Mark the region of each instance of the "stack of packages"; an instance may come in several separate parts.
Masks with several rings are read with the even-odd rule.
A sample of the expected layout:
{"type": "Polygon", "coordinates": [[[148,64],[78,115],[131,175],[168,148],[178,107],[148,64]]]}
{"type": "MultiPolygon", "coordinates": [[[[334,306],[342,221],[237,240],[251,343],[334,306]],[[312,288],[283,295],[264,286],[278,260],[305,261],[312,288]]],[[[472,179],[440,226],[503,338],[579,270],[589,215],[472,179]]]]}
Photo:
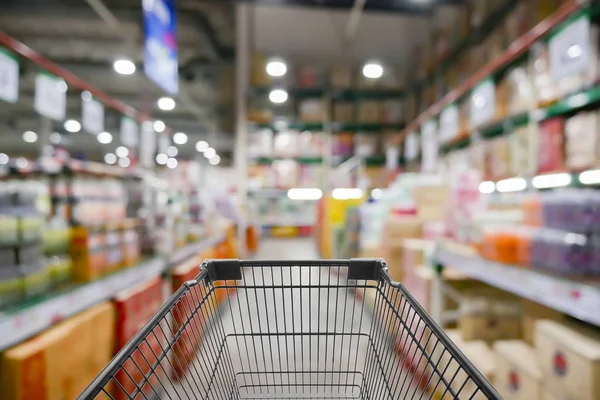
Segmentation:
{"type": "Polygon", "coordinates": [[[109,362],[113,355],[115,335],[115,315],[114,306],[107,302],[93,307],[49,329],[36,337],[3,352],[1,357],[0,382],[0,399],[9,400],[34,399],[38,400],[65,399],[74,399],[82,392],[109,362]]]}

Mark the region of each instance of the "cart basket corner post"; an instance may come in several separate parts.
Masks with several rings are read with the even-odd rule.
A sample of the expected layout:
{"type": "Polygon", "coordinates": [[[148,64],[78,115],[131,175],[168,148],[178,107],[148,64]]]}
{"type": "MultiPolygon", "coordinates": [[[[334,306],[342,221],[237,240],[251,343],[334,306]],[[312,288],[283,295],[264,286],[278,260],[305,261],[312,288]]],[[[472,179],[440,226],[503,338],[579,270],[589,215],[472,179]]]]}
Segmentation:
{"type": "Polygon", "coordinates": [[[352,259],[348,260],[205,260],[197,278],[184,284],[137,333],[82,393],[78,399],[317,399],[500,399],[498,393],[400,283],[391,280],[384,259],[352,259]]]}

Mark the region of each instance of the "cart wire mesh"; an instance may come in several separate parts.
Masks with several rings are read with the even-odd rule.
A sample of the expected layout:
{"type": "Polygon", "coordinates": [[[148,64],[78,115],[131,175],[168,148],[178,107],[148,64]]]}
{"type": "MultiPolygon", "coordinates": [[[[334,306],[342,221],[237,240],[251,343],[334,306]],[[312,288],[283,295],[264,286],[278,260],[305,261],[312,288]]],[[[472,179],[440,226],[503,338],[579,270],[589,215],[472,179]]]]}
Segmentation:
{"type": "Polygon", "coordinates": [[[79,399],[269,399],[501,399],[485,378],[464,356],[402,285],[392,280],[383,259],[354,259],[349,260],[292,261],[262,261],[208,260],[203,263],[197,278],[184,284],[118,354],[81,395],[79,399]]]}

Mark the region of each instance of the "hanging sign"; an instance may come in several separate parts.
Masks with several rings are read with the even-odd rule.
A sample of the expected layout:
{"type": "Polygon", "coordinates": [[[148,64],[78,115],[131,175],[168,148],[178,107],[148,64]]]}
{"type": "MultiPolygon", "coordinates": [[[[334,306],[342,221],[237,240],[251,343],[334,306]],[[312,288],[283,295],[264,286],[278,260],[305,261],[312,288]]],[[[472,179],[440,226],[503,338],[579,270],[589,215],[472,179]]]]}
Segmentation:
{"type": "Polygon", "coordinates": [[[163,133],[164,134],[160,134],[158,144],[158,152],[162,154],[166,154],[167,150],[167,149],[170,145],[170,139],[168,135],[163,133]]]}
{"type": "Polygon", "coordinates": [[[130,148],[135,148],[138,143],[138,126],[136,122],[132,119],[128,117],[124,116],[121,119],[121,125],[120,134],[121,142],[126,146],[130,148]]]}
{"type": "Polygon", "coordinates": [[[551,70],[553,78],[556,81],[587,70],[591,62],[590,25],[590,19],[588,15],[583,15],[558,31],[549,41],[549,54],[551,70]]]}
{"type": "Polygon", "coordinates": [[[451,141],[456,138],[459,132],[459,111],[457,106],[453,104],[442,111],[440,115],[439,132],[439,138],[441,143],[446,143],[451,141]]]}
{"type": "Polygon", "coordinates": [[[92,98],[87,98],[82,100],[82,123],[83,127],[87,132],[96,134],[104,131],[104,108],[102,104],[92,98]]]}
{"type": "Polygon", "coordinates": [[[66,96],[67,86],[63,79],[54,76],[47,73],[39,73],[35,79],[35,90],[34,107],[38,113],[49,118],[57,120],[64,120],[66,111],[66,96]]]}
{"type": "Polygon", "coordinates": [[[412,132],[407,135],[405,142],[405,147],[404,151],[405,155],[405,159],[408,161],[413,161],[418,158],[419,150],[419,141],[416,133],[412,132]]]}
{"type": "Polygon", "coordinates": [[[386,150],[386,169],[391,171],[395,171],[399,166],[399,149],[396,147],[388,147],[386,150]]]}
{"type": "Polygon", "coordinates": [[[142,0],[145,38],[144,39],[144,70],[146,75],[160,87],[167,92],[173,95],[178,94],[178,66],[177,51],[176,28],[176,15],[175,11],[174,0],[142,0]]]}
{"type": "Polygon", "coordinates": [[[14,54],[0,47],[0,99],[13,103],[17,102],[19,89],[19,65],[17,59],[14,54]]]}
{"type": "Polygon", "coordinates": [[[154,154],[156,150],[156,134],[153,129],[151,122],[147,121],[142,124],[141,132],[140,153],[140,161],[141,165],[145,167],[150,168],[154,165],[154,154]]]}
{"type": "Polygon", "coordinates": [[[438,149],[437,128],[435,120],[430,120],[425,122],[421,131],[421,141],[422,157],[421,172],[436,172],[438,156],[438,149]]]}
{"type": "Polygon", "coordinates": [[[475,127],[479,126],[491,120],[495,115],[496,110],[495,99],[495,85],[492,79],[486,79],[474,88],[471,94],[471,104],[470,109],[471,121],[471,125],[475,127]]]}

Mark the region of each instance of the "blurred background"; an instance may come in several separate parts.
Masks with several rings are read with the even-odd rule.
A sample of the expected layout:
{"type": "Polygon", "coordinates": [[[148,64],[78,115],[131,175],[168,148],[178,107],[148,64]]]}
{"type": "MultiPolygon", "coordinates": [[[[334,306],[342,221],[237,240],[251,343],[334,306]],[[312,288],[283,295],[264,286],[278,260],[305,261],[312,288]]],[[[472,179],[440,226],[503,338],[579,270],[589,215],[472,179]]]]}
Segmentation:
{"type": "MultiPolygon", "coordinates": [[[[401,282],[506,399],[589,400],[600,398],[600,173],[600,64],[599,5],[597,1],[546,0],[0,0],[0,399],[74,399],[181,284],[197,276],[203,258],[295,259],[384,257],[394,280],[401,282]]],[[[399,367],[414,372],[411,354],[399,367]]],[[[356,299],[375,310],[373,297],[356,299]]],[[[391,343],[392,350],[407,355],[401,344],[391,343]]]]}

